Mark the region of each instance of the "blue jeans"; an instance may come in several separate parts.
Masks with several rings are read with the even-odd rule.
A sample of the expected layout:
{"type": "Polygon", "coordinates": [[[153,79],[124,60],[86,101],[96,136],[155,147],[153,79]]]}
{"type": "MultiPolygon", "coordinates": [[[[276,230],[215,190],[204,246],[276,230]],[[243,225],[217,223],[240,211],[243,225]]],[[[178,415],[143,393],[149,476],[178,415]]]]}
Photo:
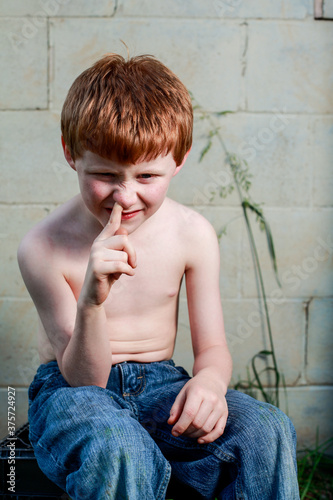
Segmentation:
{"type": "Polygon", "coordinates": [[[169,485],[168,497],[198,499],[294,500],[299,499],[296,465],[296,437],[292,422],[278,409],[232,389],[227,392],[229,415],[224,434],[212,443],[198,444],[196,439],[182,436],[174,437],[167,422],[170,409],[178,393],[190,377],[184,369],[168,361],[145,363],[125,362],[112,366],[106,390],[96,386],[70,387],[61,374],[56,361],[41,365],[29,389],[29,408],[30,438],[39,466],[52,481],[65,490],[72,499],[85,500],[123,499],[136,500],[164,499],[169,485]]]}

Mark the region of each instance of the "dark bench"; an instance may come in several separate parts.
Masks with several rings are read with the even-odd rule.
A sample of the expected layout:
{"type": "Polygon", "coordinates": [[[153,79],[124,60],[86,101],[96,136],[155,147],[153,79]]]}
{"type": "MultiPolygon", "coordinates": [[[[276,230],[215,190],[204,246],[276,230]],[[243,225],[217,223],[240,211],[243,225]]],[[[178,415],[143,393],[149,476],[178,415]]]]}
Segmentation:
{"type": "Polygon", "coordinates": [[[6,436],[0,443],[0,494],[2,498],[14,499],[19,498],[41,499],[42,498],[47,499],[51,498],[64,500],[69,498],[66,493],[47,478],[39,468],[31,445],[29,439],[29,424],[27,423],[18,429],[13,437],[6,436]],[[8,489],[10,485],[7,482],[10,477],[8,475],[10,471],[10,449],[7,444],[15,442],[15,493],[11,493],[8,489]]]}

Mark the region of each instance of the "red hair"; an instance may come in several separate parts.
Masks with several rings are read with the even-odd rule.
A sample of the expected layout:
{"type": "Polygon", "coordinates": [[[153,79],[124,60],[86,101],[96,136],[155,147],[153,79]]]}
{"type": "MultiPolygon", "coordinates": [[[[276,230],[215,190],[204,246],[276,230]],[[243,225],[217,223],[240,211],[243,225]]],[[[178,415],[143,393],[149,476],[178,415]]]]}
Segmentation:
{"type": "Polygon", "coordinates": [[[193,113],[191,99],[188,91],[176,75],[153,56],[145,55],[134,57],[126,61],[122,56],[115,54],[108,54],[78,76],[70,88],[62,109],[61,120],[62,135],[74,161],[83,155],[84,151],[88,150],[110,160],[114,155],[121,164],[133,164],[143,161],[148,161],[171,152],[177,165],[181,164],[186,153],[190,148],[192,143],[193,113]]]}

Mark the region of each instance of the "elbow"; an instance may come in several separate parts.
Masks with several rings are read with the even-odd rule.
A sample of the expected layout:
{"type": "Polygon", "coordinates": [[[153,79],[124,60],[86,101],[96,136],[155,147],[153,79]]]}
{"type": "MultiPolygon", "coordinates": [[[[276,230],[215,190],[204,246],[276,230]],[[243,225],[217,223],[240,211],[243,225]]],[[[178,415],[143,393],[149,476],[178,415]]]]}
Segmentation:
{"type": "Polygon", "coordinates": [[[104,389],[106,389],[107,385],[107,382],[103,381],[93,380],[86,379],[88,380],[81,379],[77,380],[76,378],[72,378],[74,379],[70,381],[66,380],[69,385],[74,388],[75,387],[82,387],[93,386],[100,387],[104,389]]]}
{"type": "Polygon", "coordinates": [[[96,386],[106,389],[111,369],[111,365],[103,374],[94,366],[89,370],[87,366],[83,366],[79,363],[75,363],[71,360],[67,360],[65,354],[58,361],[58,365],[61,373],[63,377],[70,386],[74,387],[96,386]]]}
{"type": "Polygon", "coordinates": [[[98,376],[94,376],[94,374],[88,373],[82,373],[81,369],[74,368],[66,370],[62,366],[61,372],[63,377],[72,388],[77,387],[96,386],[106,389],[108,381],[108,377],[98,376]]]}

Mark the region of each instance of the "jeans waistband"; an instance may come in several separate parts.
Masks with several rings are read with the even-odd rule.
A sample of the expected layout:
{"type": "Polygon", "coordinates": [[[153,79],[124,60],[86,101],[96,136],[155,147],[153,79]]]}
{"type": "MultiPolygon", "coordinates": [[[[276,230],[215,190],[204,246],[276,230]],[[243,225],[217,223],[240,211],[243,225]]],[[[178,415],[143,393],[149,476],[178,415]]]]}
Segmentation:
{"type": "MultiPolygon", "coordinates": [[[[172,366],[176,366],[173,360],[171,359],[167,359],[169,360],[165,360],[153,362],[139,362],[130,360],[128,361],[123,361],[123,362],[112,365],[112,368],[123,365],[127,364],[131,364],[139,366],[140,365],[147,365],[152,366],[155,364],[163,364],[172,366]]],[[[40,364],[40,365],[37,370],[37,374],[40,375],[42,374],[45,375],[49,373],[53,373],[58,367],[59,372],[60,370],[58,364],[56,360],[52,360],[48,362],[40,364]]]]}

